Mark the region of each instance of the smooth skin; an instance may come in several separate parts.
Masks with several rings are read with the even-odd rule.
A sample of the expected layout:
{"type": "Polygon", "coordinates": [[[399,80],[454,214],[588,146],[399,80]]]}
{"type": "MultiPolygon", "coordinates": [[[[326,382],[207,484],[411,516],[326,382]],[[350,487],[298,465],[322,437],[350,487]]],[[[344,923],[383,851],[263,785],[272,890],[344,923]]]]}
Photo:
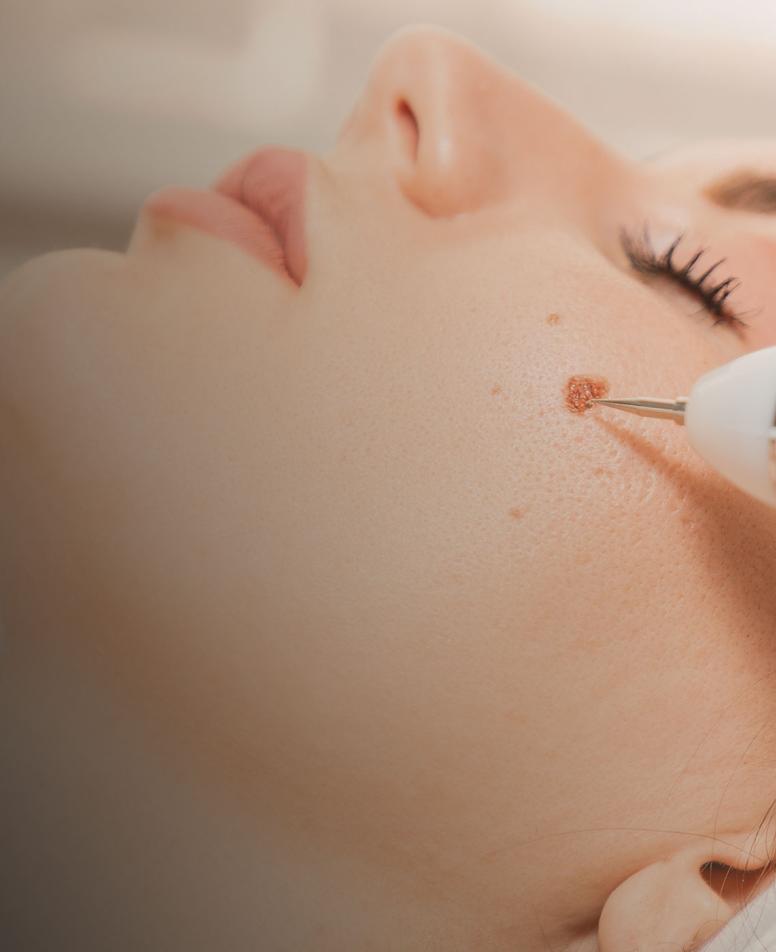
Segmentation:
{"type": "MultiPolygon", "coordinates": [[[[358,102],[330,152],[310,156],[306,211],[309,271],[297,289],[232,244],[141,212],[126,254],[82,249],[43,255],[9,274],[0,288],[0,592],[7,631],[0,730],[11,768],[5,815],[14,818],[17,893],[47,904],[60,936],[138,935],[152,948],[254,948],[276,951],[653,952],[690,947],[714,933],[770,879],[768,810],[776,795],[776,512],[726,484],[690,451],[680,426],[599,409],[574,415],[563,404],[567,377],[587,373],[607,377],[613,395],[684,395],[702,372],[776,340],[776,217],[719,208],[702,194],[706,185],[741,167],[776,173],[776,143],[715,143],[641,164],[618,155],[511,72],[459,37],[425,25],[398,32],[380,49],[358,102]],[[743,283],[729,301],[750,322],[745,334],[719,323],[667,279],[643,279],[629,267],[618,233],[647,221],[657,246],[684,232],[679,261],[703,246],[743,283]],[[145,891],[117,869],[144,869],[145,891]]],[[[36,927],[18,902],[15,923],[31,935],[36,927]]]]}

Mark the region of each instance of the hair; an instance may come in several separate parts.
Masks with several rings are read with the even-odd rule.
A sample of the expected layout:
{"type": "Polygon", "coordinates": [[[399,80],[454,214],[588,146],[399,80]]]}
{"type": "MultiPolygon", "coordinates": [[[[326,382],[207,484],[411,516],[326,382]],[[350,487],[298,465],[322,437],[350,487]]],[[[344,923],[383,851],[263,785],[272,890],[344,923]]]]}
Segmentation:
{"type": "MultiPolygon", "coordinates": [[[[776,868],[776,838],[772,821],[776,820],[776,798],[771,803],[754,832],[753,842],[757,843],[764,829],[766,839],[765,854],[763,864],[760,868],[747,872],[735,869],[717,861],[710,861],[700,868],[702,875],[711,888],[723,895],[726,891],[734,893],[732,897],[742,908],[742,912],[761,884],[776,868]]],[[[714,937],[695,941],[682,947],[682,952],[702,952],[703,947],[713,940],[714,937]]],[[[761,942],[755,924],[751,931],[751,937],[761,942]]]]}

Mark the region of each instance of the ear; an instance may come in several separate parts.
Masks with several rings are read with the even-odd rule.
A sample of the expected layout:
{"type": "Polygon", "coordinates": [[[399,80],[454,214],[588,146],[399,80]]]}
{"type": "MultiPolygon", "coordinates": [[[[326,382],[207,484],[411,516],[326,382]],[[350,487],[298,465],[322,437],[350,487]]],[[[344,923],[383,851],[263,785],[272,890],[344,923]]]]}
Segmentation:
{"type": "Polygon", "coordinates": [[[773,880],[772,866],[744,850],[710,838],[705,839],[637,871],[615,889],[606,901],[599,919],[598,932],[598,952],[663,952],[667,949],[695,949],[712,937],[757,894],[773,880]]]}

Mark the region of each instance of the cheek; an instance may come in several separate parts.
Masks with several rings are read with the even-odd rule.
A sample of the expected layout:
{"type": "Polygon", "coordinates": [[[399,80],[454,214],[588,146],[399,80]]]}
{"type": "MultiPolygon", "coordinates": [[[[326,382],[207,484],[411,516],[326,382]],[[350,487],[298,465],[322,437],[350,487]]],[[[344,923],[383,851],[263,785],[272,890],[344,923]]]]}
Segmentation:
{"type": "MultiPolygon", "coordinates": [[[[478,403],[477,424],[469,435],[459,469],[466,472],[463,487],[477,487],[458,508],[458,540],[469,561],[459,551],[455,596],[478,600],[478,622],[470,626],[482,642],[488,632],[504,632],[521,659],[514,669],[527,673],[525,697],[531,699],[530,685],[546,682],[548,670],[569,678],[565,691],[599,676],[601,656],[626,649],[610,670],[631,670],[644,653],[686,652],[677,634],[688,627],[709,631],[719,603],[708,594],[725,592],[730,543],[737,552],[769,540],[736,530],[736,519],[751,507],[747,499],[729,488],[689,449],[683,429],[673,424],[602,410],[572,414],[564,404],[564,382],[580,372],[607,378],[612,396],[644,393],[665,396],[686,392],[696,376],[733,356],[734,337],[719,328],[713,335],[671,308],[656,306],[653,297],[623,295],[614,308],[612,290],[607,288],[607,314],[616,312],[616,320],[565,311],[562,324],[543,335],[539,320],[532,329],[533,345],[516,349],[520,366],[493,379],[499,384],[489,392],[490,408],[478,403]]],[[[503,647],[485,656],[502,658],[503,647]]]]}

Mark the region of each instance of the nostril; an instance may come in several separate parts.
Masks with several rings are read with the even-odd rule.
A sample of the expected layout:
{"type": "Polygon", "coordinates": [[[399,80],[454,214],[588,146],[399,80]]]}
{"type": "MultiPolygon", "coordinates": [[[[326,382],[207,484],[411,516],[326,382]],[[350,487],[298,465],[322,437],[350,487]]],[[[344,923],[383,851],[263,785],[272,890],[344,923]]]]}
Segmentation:
{"type": "Polygon", "coordinates": [[[395,110],[400,133],[406,145],[407,151],[413,162],[416,160],[418,151],[419,137],[419,128],[416,116],[408,102],[402,98],[396,103],[395,110]]]}

